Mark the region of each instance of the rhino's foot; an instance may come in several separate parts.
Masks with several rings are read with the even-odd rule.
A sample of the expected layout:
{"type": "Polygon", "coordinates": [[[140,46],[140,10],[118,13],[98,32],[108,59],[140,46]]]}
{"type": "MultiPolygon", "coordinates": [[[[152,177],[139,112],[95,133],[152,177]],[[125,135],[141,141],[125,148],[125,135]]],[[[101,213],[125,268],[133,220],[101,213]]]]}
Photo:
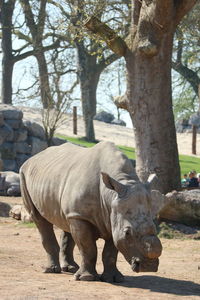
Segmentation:
{"type": "Polygon", "coordinates": [[[72,266],[72,264],[67,264],[69,265],[64,266],[61,268],[63,272],[76,273],[79,267],[75,262],[72,266]]]}
{"type": "Polygon", "coordinates": [[[119,283],[124,281],[124,277],[117,269],[112,271],[106,272],[104,271],[101,276],[101,278],[100,276],[101,281],[112,283],[113,282],[119,283]]]}
{"type": "Polygon", "coordinates": [[[61,273],[61,267],[56,265],[51,265],[53,266],[47,267],[45,268],[43,272],[46,273],[61,273]]]}
{"type": "Polygon", "coordinates": [[[87,271],[83,272],[77,271],[74,276],[75,280],[86,281],[98,281],[100,280],[98,274],[96,273],[92,274],[94,273],[90,273],[87,271]]]}

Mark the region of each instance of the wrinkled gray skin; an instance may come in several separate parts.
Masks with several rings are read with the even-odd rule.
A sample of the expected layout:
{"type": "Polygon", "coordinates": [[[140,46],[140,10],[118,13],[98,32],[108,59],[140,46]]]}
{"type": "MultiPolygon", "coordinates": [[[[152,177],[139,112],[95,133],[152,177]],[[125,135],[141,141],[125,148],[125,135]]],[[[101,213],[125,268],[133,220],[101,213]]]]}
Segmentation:
{"type": "Polygon", "coordinates": [[[75,272],[75,280],[98,280],[99,278],[95,269],[97,257],[96,239],[101,238],[105,240],[105,244],[102,255],[104,270],[100,280],[111,282],[118,282],[123,281],[123,276],[116,267],[117,254],[119,250],[131,265],[134,272],[157,271],[158,265],[158,258],[161,254],[162,248],[160,241],[157,237],[151,210],[151,198],[150,183],[144,184],[139,182],[132,164],[127,157],[120,152],[112,143],[102,142],[91,148],[82,148],[68,143],[55,147],[51,147],[34,156],[24,163],[20,170],[22,194],[25,206],[39,229],[44,247],[48,256],[48,263],[45,272],[59,272],[64,271],[75,272]],[[74,261],[73,255],[74,241],[78,246],[82,259],[80,267],[74,261]],[[63,230],[60,247],[57,243],[53,229],[53,224],[63,230]],[[59,260],[59,250],[60,252],[60,263],[59,260]]]}
{"type": "Polygon", "coordinates": [[[20,189],[20,178],[19,174],[16,173],[11,171],[4,171],[0,172],[0,195],[11,196],[18,196],[21,194],[20,189]]]}

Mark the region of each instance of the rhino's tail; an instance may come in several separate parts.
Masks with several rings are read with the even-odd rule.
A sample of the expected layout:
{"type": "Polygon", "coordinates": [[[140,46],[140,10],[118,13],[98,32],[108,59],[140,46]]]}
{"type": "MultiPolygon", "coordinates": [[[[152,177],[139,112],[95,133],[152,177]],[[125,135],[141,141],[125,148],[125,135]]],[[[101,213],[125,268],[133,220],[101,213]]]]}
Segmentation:
{"type": "Polygon", "coordinates": [[[33,220],[36,219],[39,213],[37,209],[33,203],[33,202],[27,188],[25,176],[22,169],[21,168],[19,172],[20,176],[20,184],[21,194],[25,208],[30,215],[33,220]]]}

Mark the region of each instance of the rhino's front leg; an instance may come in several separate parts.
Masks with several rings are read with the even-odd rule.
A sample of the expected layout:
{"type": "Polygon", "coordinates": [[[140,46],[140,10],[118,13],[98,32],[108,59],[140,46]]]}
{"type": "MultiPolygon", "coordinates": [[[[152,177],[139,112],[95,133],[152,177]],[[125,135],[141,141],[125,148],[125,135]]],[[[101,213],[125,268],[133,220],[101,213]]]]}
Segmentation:
{"type": "Polygon", "coordinates": [[[116,266],[118,251],[115,246],[112,239],[108,240],[106,240],[105,243],[102,255],[102,259],[104,267],[104,271],[101,276],[101,280],[107,282],[119,282],[117,283],[124,281],[124,277],[119,271],[116,266]]]}
{"type": "Polygon", "coordinates": [[[60,242],[60,253],[61,265],[62,271],[67,272],[74,273],[78,270],[78,266],[74,260],[73,253],[74,248],[75,244],[73,239],[71,235],[71,233],[65,232],[64,231],[61,233],[60,242]]]}
{"type": "Polygon", "coordinates": [[[97,275],[96,268],[97,252],[96,241],[93,227],[89,222],[75,219],[71,219],[70,222],[70,228],[72,236],[79,249],[81,256],[82,259],[80,268],[78,270],[75,274],[75,280],[90,281],[99,280],[98,273],[97,275]]]}

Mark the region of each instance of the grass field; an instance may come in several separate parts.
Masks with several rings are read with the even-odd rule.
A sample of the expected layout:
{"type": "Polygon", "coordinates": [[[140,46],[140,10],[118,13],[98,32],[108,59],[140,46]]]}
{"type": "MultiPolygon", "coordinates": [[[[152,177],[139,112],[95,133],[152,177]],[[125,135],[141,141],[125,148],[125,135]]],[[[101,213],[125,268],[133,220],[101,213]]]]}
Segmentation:
{"type": "MultiPolygon", "coordinates": [[[[197,173],[200,173],[200,158],[192,156],[184,155],[179,155],[179,159],[181,171],[181,178],[186,172],[187,174],[192,170],[196,170],[197,173]]],[[[87,147],[91,147],[95,145],[97,143],[93,142],[89,142],[87,141],[83,138],[76,138],[63,136],[59,135],[59,137],[67,140],[76,144],[78,144],[87,147]]],[[[134,148],[118,145],[119,149],[129,158],[131,159],[135,159],[136,156],[134,148]]]]}

